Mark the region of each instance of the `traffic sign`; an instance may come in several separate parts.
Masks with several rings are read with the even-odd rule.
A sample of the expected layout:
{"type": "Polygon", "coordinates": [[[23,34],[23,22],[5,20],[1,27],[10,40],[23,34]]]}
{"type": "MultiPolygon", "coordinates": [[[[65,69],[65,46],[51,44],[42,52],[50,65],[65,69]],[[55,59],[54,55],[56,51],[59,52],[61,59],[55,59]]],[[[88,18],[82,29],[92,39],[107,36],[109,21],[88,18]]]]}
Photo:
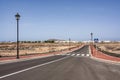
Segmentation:
{"type": "Polygon", "coordinates": [[[99,41],[98,37],[97,39],[96,37],[94,40],[95,43],[98,43],[99,41]]]}

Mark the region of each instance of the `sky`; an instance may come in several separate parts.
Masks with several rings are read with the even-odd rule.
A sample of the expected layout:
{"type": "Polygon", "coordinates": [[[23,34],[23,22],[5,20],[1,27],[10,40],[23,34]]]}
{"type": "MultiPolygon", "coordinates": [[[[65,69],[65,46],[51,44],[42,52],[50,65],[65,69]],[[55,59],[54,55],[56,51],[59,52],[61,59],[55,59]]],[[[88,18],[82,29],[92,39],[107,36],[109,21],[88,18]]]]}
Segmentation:
{"type": "Polygon", "coordinates": [[[17,29],[16,25],[17,23],[15,18],[15,14],[18,13],[20,14],[19,27],[19,36],[21,41],[28,40],[33,40],[31,41],[38,40],[57,39],[67,40],[71,37],[71,40],[81,41],[86,40],[90,40],[90,33],[92,32],[94,38],[98,38],[100,40],[115,40],[113,41],[119,40],[120,42],[120,0],[0,0],[0,41],[16,41],[16,35],[17,29]]]}

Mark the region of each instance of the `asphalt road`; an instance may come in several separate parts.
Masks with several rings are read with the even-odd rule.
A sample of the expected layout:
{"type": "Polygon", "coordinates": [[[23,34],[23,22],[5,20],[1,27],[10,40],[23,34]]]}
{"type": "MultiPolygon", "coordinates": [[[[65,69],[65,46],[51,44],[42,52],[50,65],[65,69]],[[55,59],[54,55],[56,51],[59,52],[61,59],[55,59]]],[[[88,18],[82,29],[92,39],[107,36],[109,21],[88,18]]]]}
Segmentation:
{"type": "Polygon", "coordinates": [[[0,80],[120,80],[120,65],[111,64],[102,62],[95,60],[90,57],[89,52],[88,46],[86,46],[78,50],[68,54],[62,55],[58,55],[51,57],[44,58],[33,60],[20,62],[18,63],[12,63],[0,65],[0,80]],[[28,68],[31,67],[33,67],[32,68],[28,68]],[[36,66],[34,67],[31,66],[36,66]]]}

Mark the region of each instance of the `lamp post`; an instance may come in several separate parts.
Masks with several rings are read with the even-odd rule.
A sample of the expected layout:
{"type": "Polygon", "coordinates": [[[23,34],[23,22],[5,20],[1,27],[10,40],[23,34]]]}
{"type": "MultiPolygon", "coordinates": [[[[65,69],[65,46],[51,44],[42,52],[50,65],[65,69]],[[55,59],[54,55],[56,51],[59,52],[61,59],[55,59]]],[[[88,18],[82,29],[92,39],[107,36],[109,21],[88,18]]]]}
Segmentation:
{"type": "Polygon", "coordinates": [[[93,45],[93,33],[91,31],[90,36],[91,34],[91,39],[90,44],[93,45]]]}
{"type": "Polygon", "coordinates": [[[91,33],[91,42],[93,42],[93,33],[91,33]]]}
{"type": "Polygon", "coordinates": [[[17,21],[17,57],[15,58],[19,59],[19,22],[20,16],[18,12],[15,16],[15,17],[17,21]]]}
{"type": "Polygon", "coordinates": [[[69,51],[70,49],[70,45],[71,47],[70,43],[71,39],[69,37],[69,51]]]}

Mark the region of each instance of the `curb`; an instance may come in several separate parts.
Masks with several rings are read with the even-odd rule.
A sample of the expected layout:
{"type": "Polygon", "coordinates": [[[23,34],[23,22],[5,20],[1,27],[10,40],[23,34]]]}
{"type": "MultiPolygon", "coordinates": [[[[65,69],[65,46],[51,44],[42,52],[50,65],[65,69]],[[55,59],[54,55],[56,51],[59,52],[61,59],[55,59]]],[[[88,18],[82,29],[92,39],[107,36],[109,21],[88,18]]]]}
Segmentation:
{"type": "Polygon", "coordinates": [[[47,55],[45,56],[38,56],[25,58],[16,59],[6,60],[0,61],[0,64],[4,64],[11,63],[24,61],[36,59],[48,57],[53,56],[55,55],[47,55]]]}
{"type": "Polygon", "coordinates": [[[89,54],[90,54],[92,59],[102,62],[104,62],[112,64],[120,65],[120,61],[115,61],[106,59],[100,58],[96,58],[98,57],[93,56],[92,52],[94,51],[91,50],[91,46],[89,46],[89,54]]]}
{"type": "Polygon", "coordinates": [[[0,64],[4,64],[11,63],[24,61],[29,60],[43,58],[53,56],[60,54],[66,54],[70,52],[72,52],[80,48],[81,47],[76,47],[78,48],[70,49],[72,50],[62,51],[57,53],[53,53],[44,55],[39,56],[41,55],[30,56],[29,58],[29,56],[23,57],[19,59],[14,58],[1,60],[0,63],[0,64]]]}

